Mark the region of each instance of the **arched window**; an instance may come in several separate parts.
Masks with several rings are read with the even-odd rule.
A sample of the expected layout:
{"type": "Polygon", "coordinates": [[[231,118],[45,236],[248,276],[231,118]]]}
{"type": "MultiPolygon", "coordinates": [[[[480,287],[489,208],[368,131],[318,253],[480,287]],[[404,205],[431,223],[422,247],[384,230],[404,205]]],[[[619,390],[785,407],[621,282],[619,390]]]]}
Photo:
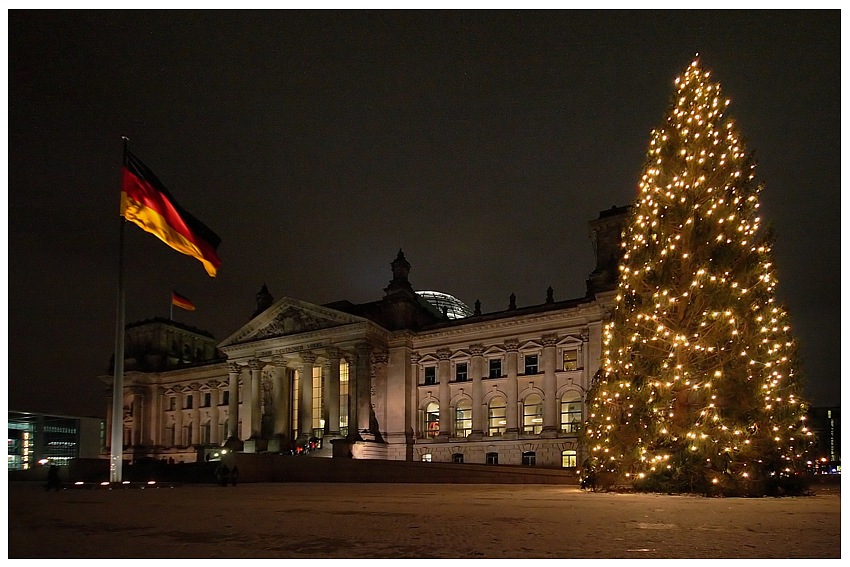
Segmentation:
{"type": "Polygon", "coordinates": [[[577,454],[575,450],[565,450],[561,452],[562,460],[562,468],[575,468],[577,465],[577,454]]]}
{"type": "Polygon", "coordinates": [[[530,394],[523,400],[523,432],[536,434],[542,432],[543,414],[543,401],[541,396],[537,394],[530,394]]]}
{"type": "Polygon", "coordinates": [[[471,433],[472,423],[472,408],[471,401],[467,399],[461,399],[456,406],[455,415],[455,433],[456,437],[466,437],[471,433]]]}
{"type": "Polygon", "coordinates": [[[569,392],[561,398],[561,409],[560,413],[561,431],[568,433],[575,433],[579,431],[582,419],[582,412],[581,401],[577,392],[569,392]]]}
{"type": "Polygon", "coordinates": [[[500,435],[506,430],[506,402],[504,398],[499,396],[496,396],[491,399],[488,406],[488,435],[500,435]]]}
{"type": "Polygon", "coordinates": [[[424,432],[426,437],[435,437],[440,433],[439,412],[439,404],[432,402],[425,407],[424,432]]]}

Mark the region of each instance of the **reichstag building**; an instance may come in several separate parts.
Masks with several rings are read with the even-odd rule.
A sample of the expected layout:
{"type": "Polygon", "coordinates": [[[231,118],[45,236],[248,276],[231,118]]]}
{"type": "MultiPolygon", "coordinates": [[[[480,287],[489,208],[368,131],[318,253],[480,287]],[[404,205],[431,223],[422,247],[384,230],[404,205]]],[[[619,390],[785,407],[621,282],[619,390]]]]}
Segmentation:
{"type": "MultiPolygon", "coordinates": [[[[124,385],[124,456],[131,461],[148,458],[188,462],[209,458],[225,447],[236,451],[285,453],[305,451],[328,457],[575,467],[583,460],[577,431],[586,414],[584,399],[600,360],[603,324],[615,296],[620,234],[629,208],[613,207],[589,222],[589,233],[597,264],[587,279],[586,295],[572,300],[554,301],[551,288],[544,304],[517,308],[513,299],[506,310],[488,313],[439,291],[416,291],[409,278],[410,265],[401,250],[391,264],[391,278],[380,300],[359,304],[343,301],[320,305],[289,297],[274,299],[265,285],[257,295],[257,309],[250,321],[220,342],[207,332],[161,318],[127,325],[124,385]]],[[[100,377],[107,386],[107,424],[112,420],[112,375],[100,377]]]]}

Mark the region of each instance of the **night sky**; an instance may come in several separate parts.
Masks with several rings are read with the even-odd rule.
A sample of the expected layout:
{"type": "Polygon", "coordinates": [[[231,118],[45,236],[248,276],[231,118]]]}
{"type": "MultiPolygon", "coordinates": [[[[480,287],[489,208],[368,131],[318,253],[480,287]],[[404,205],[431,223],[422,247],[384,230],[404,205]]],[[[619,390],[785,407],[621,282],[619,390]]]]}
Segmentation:
{"type": "Polygon", "coordinates": [[[82,11],[8,12],[8,409],[105,416],[108,399],[101,381],[114,351],[117,291],[121,136],[129,136],[131,150],[159,176],[177,200],[221,237],[219,277],[209,278],[199,261],[178,253],[133,225],[126,226],[126,322],[168,316],[172,288],[193,301],[197,311],[173,310],[176,320],[209,331],[221,341],[248,321],[264,282],[276,299],[286,296],[320,304],[345,299],[357,303],[380,299],[391,276],[389,265],[401,247],[410,263],[413,287],[451,293],[471,306],[479,298],[483,313],[505,309],[513,292],[519,307],[543,303],[550,285],[557,301],[581,297],[595,264],[587,223],[605,209],[634,200],[652,129],[661,125],[677,77],[697,54],[732,101],[729,111],[759,163],[763,220],[775,227],[779,300],[786,304],[801,347],[809,400],[817,406],[840,403],[840,11],[482,11],[348,11],[82,11]]]}

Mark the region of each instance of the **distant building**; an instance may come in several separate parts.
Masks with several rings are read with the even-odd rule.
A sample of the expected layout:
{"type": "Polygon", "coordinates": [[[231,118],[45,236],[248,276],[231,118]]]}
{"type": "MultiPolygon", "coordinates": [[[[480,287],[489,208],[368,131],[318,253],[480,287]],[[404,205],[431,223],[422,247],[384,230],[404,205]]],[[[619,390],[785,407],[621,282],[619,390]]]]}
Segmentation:
{"type": "MultiPolygon", "coordinates": [[[[275,301],[265,284],[257,295],[257,309],[249,321],[217,345],[211,334],[161,318],[128,325],[123,397],[124,453],[128,460],[147,458],[196,461],[224,446],[246,452],[281,452],[306,446],[311,439],[322,439],[320,455],[339,457],[572,467],[582,464],[578,430],[586,415],[584,399],[601,356],[603,323],[615,298],[620,235],[629,208],[613,207],[588,224],[597,261],[583,297],[555,301],[553,289],[541,289],[539,302],[520,307],[512,294],[498,310],[482,313],[479,301],[473,309],[451,295],[433,291],[416,292],[409,279],[410,265],[401,250],[391,264],[392,276],[381,299],[359,305],[344,300],[322,305],[287,297],[275,301]]],[[[107,391],[107,423],[112,420],[111,392],[107,391]]],[[[109,375],[100,377],[109,388],[114,377],[109,375]]]]}
{"type": "Polygon", "coordinates": [[[816,445],[810,451],[810,459],[812,472],[832,474],[841,472],[841,462],[840,449],[841,445],[840,436],[841,432],[840,407],[811,407],[807,413],[808,425],[815,435],[816,445]]]}
{"type": "Polygon", "coordinates": [[[101,418],[64,416],[30,412],[10,411],[8,425],[8,470],[27,470],[33,468],[46,459],[50,464],[65,465],[75,458],[102,458],[105,445],[105,420],[101,418]]]}

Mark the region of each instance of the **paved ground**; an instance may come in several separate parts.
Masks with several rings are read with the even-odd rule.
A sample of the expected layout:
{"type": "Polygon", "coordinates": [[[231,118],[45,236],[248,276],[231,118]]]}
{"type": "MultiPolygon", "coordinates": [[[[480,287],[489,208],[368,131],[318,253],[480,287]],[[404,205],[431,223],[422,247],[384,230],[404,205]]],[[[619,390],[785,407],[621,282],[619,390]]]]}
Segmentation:
{"type": "Polygon", "coordinates": [[[124,489],[72,489],[48,493],[37,483],[9,483],[9,559],[92,558],[514,558],[840,558],[840,490],[836,487],[820,489],[815,496],[798,498],[716,499],[688,496],[585,493],[573,487],[528,485],[342,484],[248,484],[225,488],[209,485],[187,485],[170,488],[124,489]]]}

